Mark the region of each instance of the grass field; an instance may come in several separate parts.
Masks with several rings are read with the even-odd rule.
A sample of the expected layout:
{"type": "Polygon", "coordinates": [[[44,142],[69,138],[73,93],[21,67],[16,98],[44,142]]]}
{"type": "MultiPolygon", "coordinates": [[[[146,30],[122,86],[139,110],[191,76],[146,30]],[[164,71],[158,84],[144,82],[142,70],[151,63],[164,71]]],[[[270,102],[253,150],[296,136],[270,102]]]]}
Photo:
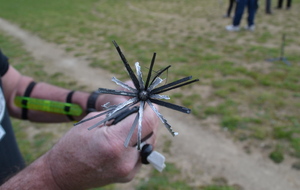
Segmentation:
{"type": "MultiPolygon", "coordinates": [[[[269,156],[271,160],[277,163],[284,161],[285,157],[292,157],[300,161],[300,53],[300,20],[300,0],[294,0],[292,10],[273,10],[274,15],[265,15],[264,10],[264,1],[260,1],[260,6],[256,19],[256,32],[242,31],[235,33],[225,32],[225,26],[231,23],[231,20],[222,18],[227,5],[227,1],[173,0],[157,1],[159,0],[147,1],[131,0],[127,1],[105,0],[88,0],[84,1],[74,0],[54,0],[50,1],[40,0],[29,0],[25,1],[15,0],[6,1],[1,0],[0,16],[10,21],[50,42],[54,42],[75,56],[83,58],[89,61],[91,67],[100,67],[126,78],[124,70],[119,70],[120,61],[115,51],[111,41],[116,40],[123,50],[130,63],[139,61],[145,69],[149,66],[153,52],[157,52],[156,71],[171,64],[167,77],[169,81],[190,75],[201,80],[198,84],[171,93],[172,101],[191,108],[194,115],[200,119],[211,117],[217,117],[219,121],[221,130],[230,135],[234,140],[247,146],[247,152],[258,148],[269,156]],[[285,55],[292,65],[286,64],[280,61],[274,62],[269,62],[265,59],[279,57],[283,33],[286,37],[285,48],[285,55]]],[[[26,55],[25,51],[19,48],[17,42],[1,33],[0,46],[10,57],[14,58],[16,67],[22,71],[40,80],[50,81],[63,86],[72,84],[76,89],[76,82],[65,83],[63,74],[57,73],[58,77],[49,76],[42,70],[41,66],[34,65],[28,69],[34,63],[33,59],[26,55]]],[[[24,152],[30,157],[26,160],[30,162],[50,146],[43,142],[44,138],[50,141],[54,138],[48,131],[35,135],[32,141],[24,143],[24,152]],[[32,147],[36,146],[40,148],[26,148],[27,144],[32,147]]],[[[235,189],[227,186],[221,187],[208,186],[202,188],[207,190],[220,189],[235,189]]],[[[19,135],[27,135],[21,130],[19,135]]],[[[243,18],[242,25],[247,24],[243,18]]],[[[140,189],[146,189],[141,185],[140,189]]]]}

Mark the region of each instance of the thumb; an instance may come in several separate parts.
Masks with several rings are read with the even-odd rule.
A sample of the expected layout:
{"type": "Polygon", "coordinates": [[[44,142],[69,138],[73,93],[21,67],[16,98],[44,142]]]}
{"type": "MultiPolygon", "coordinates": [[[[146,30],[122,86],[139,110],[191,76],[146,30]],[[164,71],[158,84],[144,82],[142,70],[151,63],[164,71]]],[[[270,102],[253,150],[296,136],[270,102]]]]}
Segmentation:
{"type": "Polygon", "coordinates": [[[115,125],[111,126],[107,129],[109,133],[117,138],[122,139],[124,143],[127,139],[128,140],[128,146],[132,146],[136,145],[138,140],[149,137],[151,133],[156,133],[156,132],[158,125],[158,119],[154,112],[153,112],[149,106],[145,106],[145,108],[143,111],[143,116],[139,118],[139,114],[135,113],[130,115],[115,125]],[[141,139],[138,139],[138,120],[141,119],[141,129],[140,133],[141,135],[141,139]],[[129,134],[130,139],[128,139],[127,138],[129,134]]]}

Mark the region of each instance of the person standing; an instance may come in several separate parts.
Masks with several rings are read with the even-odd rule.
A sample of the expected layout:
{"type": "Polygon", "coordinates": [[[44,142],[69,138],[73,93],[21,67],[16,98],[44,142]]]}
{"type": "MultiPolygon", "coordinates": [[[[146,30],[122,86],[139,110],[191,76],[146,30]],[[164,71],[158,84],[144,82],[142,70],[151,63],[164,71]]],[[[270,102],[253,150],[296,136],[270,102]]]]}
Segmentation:
{"type": "Polygon", "coordinates": [[[222,17],[226,18],[230,18],[231,12],[236,1],[237,0],[229,0],[229,5],[227,11],[227,13],[222,17]]]}
{"type": "Polygon", "coordinates": [[[230,25],[226,26],[226,30],[229,31],[239,31],[240,29],[240,24],[244,11],[244,10],[247,5],[248,11],[248,17],[247,19],[248,25],[244,28],[251,31],[254,31],[255,29],[255,25],[254,21],[256,12],[258,8],[258,0],[237,0],[236,10],[235,11],[235,15],[233,19],[232,25],[230,25]]]}
{"type": "Polygon", "coordinates": [[[266,14],[272,14],[271,7],[271,0],[266,0],[266,14]]]}
{"type": "MultiPolygon", "coordinates": [[[[278,0],[278,2],[277,9],[281,9],[282,8],[283,0],[278,0]]],[[[287,2],[286,9],[290,9],[291,7],[292,0],[287,0],[287,2]]]]}

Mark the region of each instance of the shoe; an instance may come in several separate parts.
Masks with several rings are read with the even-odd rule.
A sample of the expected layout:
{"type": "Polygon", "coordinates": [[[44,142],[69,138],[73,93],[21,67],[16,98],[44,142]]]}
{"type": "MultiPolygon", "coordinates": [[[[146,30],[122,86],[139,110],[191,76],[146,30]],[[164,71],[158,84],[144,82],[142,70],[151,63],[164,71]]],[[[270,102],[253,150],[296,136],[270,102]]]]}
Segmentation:
{"type": "Polygon", "coordinates": [[[255,25],[250,25],[252,26],[247,26],[243,27],[247,30],[252,31],[256,30],[255,29],[255,25]]]}
{"type": "Polygon", "coordinates": [[[239,31],[240,30],[239,26],[228,25],[227,27],[226,25],[226,30],[229,31],[239,31]]]}
{"type": "Polygon", "coordinates": [[[224,16],[223,14],[223,18],[230,18],[230,15],[225,14],[224,16]]]}

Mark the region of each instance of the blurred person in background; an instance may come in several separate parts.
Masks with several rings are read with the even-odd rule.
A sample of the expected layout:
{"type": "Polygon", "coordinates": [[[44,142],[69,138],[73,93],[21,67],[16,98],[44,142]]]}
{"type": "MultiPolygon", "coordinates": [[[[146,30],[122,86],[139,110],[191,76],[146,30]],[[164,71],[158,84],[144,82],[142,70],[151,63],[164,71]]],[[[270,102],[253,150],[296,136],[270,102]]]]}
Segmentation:
{"type": "Polygon", "coordinates": [[[229,0],[229,5],[227,11],[227,13],[222,17],[226,18],[230,18],[231,12],[233,8],[235,3],[236,3],[236,0],[229,0]]]}
{"type": "Polygon", "coordinates": [[[271,7],[271,0],[266,0],[266,9],[265,10],[266,14],[272,14],[271,7]]]}
{"type": "MultiPolygon", "coordinates": [[[[291,8],[292,0],[287,0],[286,9],[289,10],[291,8]]],[[[283,0],[278,0],[278,4],[276,8],[279,9],[281,9],[282,8],[283,0]]]]}
{"type": "Polygon", "coordinates": [[[231,25],[226,26],[226,30],[229,31],[239,31],[240,29],[240,24],[244,11],[245,7],[249,8],[248,9],[248,13],[247,24],[249,25],[245,26],[245,28],[246,30],[253,31],[255,30],[255,21],[254,23],[256,13],[258,8],[258,0],[237,0],[237,6],[236,4],[235,14],[231,25]]]}

